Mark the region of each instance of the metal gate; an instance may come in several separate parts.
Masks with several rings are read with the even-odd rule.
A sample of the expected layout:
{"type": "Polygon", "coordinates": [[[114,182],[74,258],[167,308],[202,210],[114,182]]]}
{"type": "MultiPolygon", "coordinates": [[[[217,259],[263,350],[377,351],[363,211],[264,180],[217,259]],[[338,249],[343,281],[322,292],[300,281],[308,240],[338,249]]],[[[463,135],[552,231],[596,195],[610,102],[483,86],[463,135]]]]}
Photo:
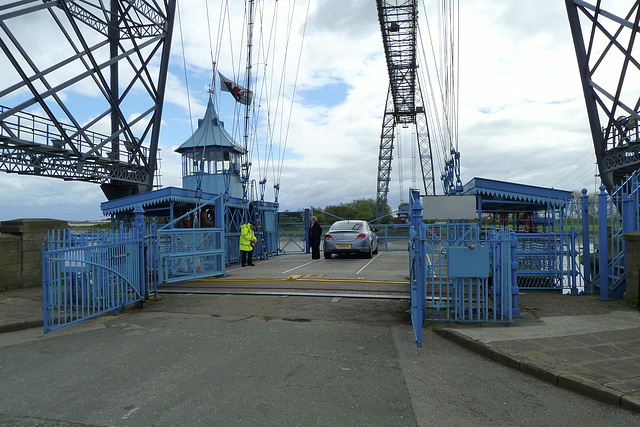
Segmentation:
{"type": "Polygon", "coordinates": [[[220,228],[197,229],[192,228],[158,230],[157,235],[159,279],[161,283],[167,283],[204,277],[224,275],[225,271],[224,229],[220,228]]]}
{"type": "Polygon", "coordinates": [[[277,243],[278,253],[302,253],[306,251],[308,247],[307,236],[307,232],[309,224],[309,210],[307,208],[305,211],[287,212],[277,212],[277,243]]]}
{"type": "Polygon", "coordinates": [[[108,312],[116,314],[120,308],[133,303],[143,302],[146,293],[144,261],[144,232],[142,226],[129,230],[120,230],[113,232],[73,232],[69,230],[50,231],[43,245],[43,316],[45,333],[108,312]]]}
{"type": "Polygon", "coordinates": [[[409,250],[410,254],[411,314],[414,331],[415,343],[421,347],[423,321],[438,321],[474,323],[492,322],[511,323],[514,316],[520,316],[517,304],[516,267],[515,258],[517,239],[508,229],[484,230],[476,223],[450,222],[438,224],[426,224],[422,221],[420,200],[412,199],[412,215],[409,250]]]}

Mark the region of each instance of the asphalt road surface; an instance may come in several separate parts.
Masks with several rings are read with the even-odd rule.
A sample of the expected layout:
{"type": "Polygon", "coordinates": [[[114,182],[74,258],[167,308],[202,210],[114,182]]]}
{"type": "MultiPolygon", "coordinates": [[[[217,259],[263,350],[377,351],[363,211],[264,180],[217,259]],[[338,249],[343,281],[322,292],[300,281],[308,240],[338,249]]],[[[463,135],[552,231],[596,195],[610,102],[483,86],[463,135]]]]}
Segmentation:
{"type": "Polygon", "coordinates": [[[139,309],[131,309],[118,316],[106,315],[44,335],[39,328],[0,335],[0,425],[29,426],[64,426],[87,425],[110,426],[348,426],[561,426],[640,425],[640,415],[567,391],[491,361],[425,330],[422,349],[414,346],[405,300],[286,296],[170,294],[139,309]]]}

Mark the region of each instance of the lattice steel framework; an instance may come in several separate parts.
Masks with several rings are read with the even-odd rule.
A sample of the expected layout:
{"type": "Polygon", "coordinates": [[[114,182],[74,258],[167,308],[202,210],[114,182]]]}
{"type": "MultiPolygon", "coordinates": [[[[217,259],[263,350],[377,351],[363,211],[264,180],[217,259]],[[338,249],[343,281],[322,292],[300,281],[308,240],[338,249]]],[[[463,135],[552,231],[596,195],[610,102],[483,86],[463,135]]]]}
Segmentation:
{"type": "Polygon", "coordinates": [[[577,58],[598,167],[602,182],[611,194],[616,185],[620,184],[625,176],[640,168],[640,140],[638,136],[638,125],[640,121],[640,64],[634,55],[638,49],[633,47],[639,31],[640,1],[632,1],[630,10],[624,15],[618,15],[606,9],[609,3],[604,1],[590,2],[579,0],[565,0],[570,25],[577,58]]]}
{"type": "Polygon", "coordinates": [[[425,194],[435,194],[435,185],[429,131],[420,84],[417,74],[417,0],[376,0],[389,77],[389,87],[382,128],[379,155],[377,190],[377,213],[381,217],[386,206],[390,179],[391,165],[393,157],[394,135],[396,125],[415,124],[418,148],[425,194]]]}
{"type": "Polygon", "coordinates": [[[46,176],[99,183],[108,199],[112,199],[151,190],[156,166],[156,159],[176,0],[22,0],[0,5],[0,64],[5,70],[5,76],[17,82],[0,89],[0,170],[11,173],[46,176]],[[90,101],[78,103],[79,94],[90,97],[90,101]]]}

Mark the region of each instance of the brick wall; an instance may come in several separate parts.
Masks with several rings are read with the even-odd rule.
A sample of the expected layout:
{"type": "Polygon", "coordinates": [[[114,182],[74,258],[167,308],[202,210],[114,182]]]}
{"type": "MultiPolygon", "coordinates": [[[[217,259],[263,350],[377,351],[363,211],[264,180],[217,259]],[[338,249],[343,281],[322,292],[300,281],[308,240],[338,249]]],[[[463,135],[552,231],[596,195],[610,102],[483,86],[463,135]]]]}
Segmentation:
{"type": "Polygon", "coordinates": [[[18,219],[0,222],[0,290],[25,288],[42,286],[42,244],[48,230],[68,228],[68,222],[50,219],[18,219]]]}

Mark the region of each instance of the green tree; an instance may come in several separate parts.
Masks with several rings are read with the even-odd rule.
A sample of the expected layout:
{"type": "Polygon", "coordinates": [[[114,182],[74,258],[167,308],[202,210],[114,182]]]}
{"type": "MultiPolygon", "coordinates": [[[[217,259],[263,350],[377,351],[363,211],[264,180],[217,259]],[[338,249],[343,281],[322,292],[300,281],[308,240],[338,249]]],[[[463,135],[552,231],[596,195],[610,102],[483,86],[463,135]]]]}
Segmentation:
{"type": "MultiPolygon", "coordinates": [[[[376,200],[370,198],[368,199],[360,199],[347,203],[342,203],[338,205],[330,205],[323,209],[322,210],[338,217],[346,219],[355,219],[371,221],[377,218],[376,200]]],[[[314,212],[321,224],[328,224],[332,223],[337,219],[329,215],[320,212],[314,212]]],[[[392,211],[387,204],[385,211],[386,215],[392,211]]],[[[385,217],[382,222],[387,223],[391,221],[390,217],[385,217]]]]}

